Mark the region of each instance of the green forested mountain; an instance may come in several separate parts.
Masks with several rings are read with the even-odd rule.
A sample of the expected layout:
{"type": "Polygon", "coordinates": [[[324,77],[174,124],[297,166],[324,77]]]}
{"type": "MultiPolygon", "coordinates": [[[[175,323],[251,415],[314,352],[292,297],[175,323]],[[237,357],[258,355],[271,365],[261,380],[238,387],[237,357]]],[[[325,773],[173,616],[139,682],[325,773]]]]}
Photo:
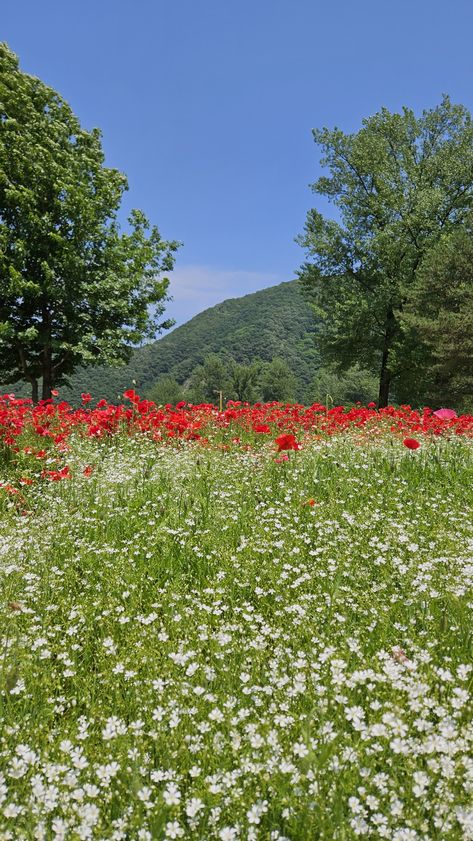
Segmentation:
{"type": "MultiPolygon", "coordinates": [[[[94,399],[104,397],[113,402],[122,397],[124,389],[134,386],[139,393],[145,394],[161,376],[170,375],[179,383],[186,383],[196,367],[208,354],[216,353],[240,363],[250,363],[255,360],[269,361],[277,356],[284,359],[297,379],[297,399],[303,399],[320,363],[315,340],[316,324],[311,310],[300,294],[297,281],[290,281],[240,298],[230,299],[202,312],[183,325],[154,342],[135,350],[128,364],[120,368],[91,367],[79,369],[70,378],[71,388],[60,388],[60,396],[75,403],[80,399],[80,392],[91,392],[94,399]]],[[[23,386],[21,392],[28,394],[23,386]]]]}

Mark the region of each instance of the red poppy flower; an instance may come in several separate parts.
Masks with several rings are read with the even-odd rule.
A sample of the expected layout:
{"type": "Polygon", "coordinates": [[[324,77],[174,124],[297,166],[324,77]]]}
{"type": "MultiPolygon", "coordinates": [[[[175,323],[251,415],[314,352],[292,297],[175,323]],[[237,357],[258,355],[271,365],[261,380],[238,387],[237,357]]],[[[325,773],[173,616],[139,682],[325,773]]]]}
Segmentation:
{"type": "Polygon", "coordinates": [[[415,439],[411,438],[405,438],[403,442],[404,446],[405,446],[409,449],[414,450],[420,447],[421,445],[419,441],[415,439]]]}
{"type": "Polygon", "coordinates": [[[90,393],[81,393],[81,398],[83,403],[87,403],[91,401],[92,398],[90,393]]]}
{"type": "Polygon", "coordinates": [[[255,433],[266,434],[271,432],[271,431],[270,427],[266,424],[256,424],[254,427],[254,431],[255,433]]]}
{"type": "Polygon", "coordinates": [[[128,389],[123,393],[123,397],[130,400],[132,402],[137,402],[141,399],[139,397],[134,390],[135,389],[128,389]]]}
{"type": "Polygon", "coordinates": [[[301,448],[299,443],[296,440],[294,435],[290,433],[286,433],[281,435],[274,440],[277,446],[278,453],[284,450],[298,450],[301,448]]]}

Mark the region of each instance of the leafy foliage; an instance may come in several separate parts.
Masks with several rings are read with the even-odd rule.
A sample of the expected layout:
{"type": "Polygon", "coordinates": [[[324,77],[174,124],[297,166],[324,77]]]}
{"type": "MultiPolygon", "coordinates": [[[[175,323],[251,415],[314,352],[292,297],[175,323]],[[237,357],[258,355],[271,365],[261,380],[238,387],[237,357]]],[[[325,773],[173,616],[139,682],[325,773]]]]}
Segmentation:
{"type": "Polygon", "coordinates": [[[160,273],[171,270],[177,243],[162,240],[157,227],[151,227],[143,213],[135,210],[130,214],[128,232],[120,232],[117,215],[127,183],[124,174],[105,166],[99,130],[84,131],[69,106],[53,89],[19,69],[17,57],[4,44],[0,44],[0,365],[6,381],[20,379],[30,383],[35,400],[38,392],[38,380],[42,378],[43,397],[50,397],[52,388],[63,383],[79,364],[118,363],[129,358],[132,346],[146,337],[151,338],[170,322],[160,322],[167,296],[168,281],[160,273]]]}
{"type": "Polygon", "coordinates": [[[210,354],[204,358],[203,365],[198,365],[192,373],[190,384],[190,392],[189,396],[192,401],[196,403],[205,401],[213,403],[216,401],[216,396],[220,391],[227,397],[229,393],[230,359],[226,359],[216,354],[210,354]]]}
{"type": "Polygon", "coordinates": [[[259,396],[258,390],[260,373],[260,366],[258,362],[254,362],[250,365],[244,365],[235,363],[232,365],[229,384],[231,397],[235,400],[240,401],[254,402],[259,396]]]}
{"type": "Polygon", "coordinates": [[[158,380],[147,394],[147,398],[158,405],[175,404],[182,400],[184,397],[184,393],[182,388],[172,376],[164,375],[158,379],[158,380]]]}
{"type": "Polygon", "coordinates": [[[453,395],[455,404],[459,407],[473,406],[473,245],[472,230],[469,226],[443,238],[431,252],[420,268],[416,284],[404,319],[417,331],[430,355],[428,370],[430,375],[427,394],[429,403],[448,404],[453,395]]]}
{"type": "Polygon", "coordinates": [[[328,365],[320,368],[314,378],[309,394],[312,401],[331,405],[348,404],[359,402],[366,404],[376,399],[377,389],[377,382],[375,376],[368,371],[355,366],[348,369],[344,372],[340,372],[335,366],[328,365]]]}
{"type": "Polygon", "coordinates": [[[261,372],[260,383],[261,396],[264,401],[280,401],[284,402],[293,400],[296,388],[296,380],[288,364],[282,359],[277,357],[263,367],[261,372]]]}
{"type": "Polygon", "coordinates": [[[362,129],[354,134],[344,134],[340,129],[314,131],[314,138],[323,150],[322,164],[330,171],[313,185],[314,192],[329,198],[339,210],[340,222],[325,218],[315,208],[309,212],[304,233],[300,240],[309,258],[300,271],[302,286],[322,321],[319,337],[322,358],[348,367],[355,362],[379,375],[379,405],[386,405],[391,389],[418,402],[426,388],[423,376],[430,359],[424,336],[412,322],[404,321],[404,309],[414,297],[418,268],[440,239],[463,227],[470,215],[473,201],[473,123],[470,113],[463,106],[453,105],[446,96],[439,106],[418,116],[405,107],[401,114],[392,114],[386,109],[363,121],[362,129]]]}

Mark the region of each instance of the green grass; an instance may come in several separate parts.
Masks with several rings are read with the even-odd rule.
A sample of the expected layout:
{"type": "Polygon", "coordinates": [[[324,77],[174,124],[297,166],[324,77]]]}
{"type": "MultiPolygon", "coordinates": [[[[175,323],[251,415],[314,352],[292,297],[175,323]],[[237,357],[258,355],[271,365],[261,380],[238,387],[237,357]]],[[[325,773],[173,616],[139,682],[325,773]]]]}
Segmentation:
{"type": "Polygon", "coordinates": [[[472,612],[473,608],[472,445],[461,438],[428,442],[414,453],[388,438],[361,446],[349,435],[314,443],[278,465],[270,443],[255,451],[211,449],[195,444],[160,448],[145,438],[120,435],[109,441],[76,439],[67,460],[75,478],[24,489],[28,515],[6,495],[0,535],[0,706],[0,839],[90,839],[272,839],[344,841],[361,837],[399,841],[451,841],[473,838],[472,612]],[[89,480],[80,474],[86,464],[96,465],[89,480]]]}

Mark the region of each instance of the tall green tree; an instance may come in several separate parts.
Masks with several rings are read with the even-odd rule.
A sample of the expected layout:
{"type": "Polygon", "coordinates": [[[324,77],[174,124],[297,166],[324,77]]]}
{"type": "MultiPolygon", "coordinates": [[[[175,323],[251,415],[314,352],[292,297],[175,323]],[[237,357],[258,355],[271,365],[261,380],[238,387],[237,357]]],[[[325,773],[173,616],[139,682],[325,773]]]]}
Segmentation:
{"type": "Polygon", "coordinates": [[[158,405],[175,404],[185,399],[184,390],[180,384],[170,375],[162,375],[156,382],[147,392],[145,397],[158,405]]]}
{"type": "Polygon", "coordinates": [[[230,385],[229,386],[230,376],[230,361],[217,354],[212,353],[206,356],[202,364],[197,366],[192,373],[190,380],[190,393],[193,400],[197,402],[206,401],[213,403],[217,403],[220,390],[224,398],[228,397],[230,385]]]}
{"type": "Polygon", "coordinates": [[[232,398],[237,401],[254,402],[258,395],[258,391],[260,372],[261,368],[260,363],[256,361],[250,365],[240,364],[234,363],[231,369],[229,387],[232,398]]]}
{"type": "Polygon", "coordinates": [[[414,294],[419,266],[441,238],[464,226],[473,204],[473,125],[470,113],[462,105],[453,105],[446,96],[438,106],[417,116],[405,107],[401,113],[391,113],[385,109],[363,121],[361,130],[352,134],[326,128],[314,131],[314,139],[324,153],[321,162],[329,171],[315,182],[312,191],[332,201],[338,210],[338,220],[326,218],[316,209],[309,210],[304,233],[298,240],[306,250],[308,259],[300,271],[301,286],[323,322],[319,336],[322,358],[347,369],[356,361],[360,366],[377,372],[379,379],[379,406],[386,406],[393,388],[399,400],[410,396],[422,398],[424,370],[429,358],[428,349],[415,324],[404,319],[404,312],[414,294]]]}
{"type": "Polygon", "coordinates": [[[288,365],[283,359],[276,357],[262,367],[260,379],[260,388],[263,401],[281,401],[281,402],[294,400],[294,396],[296,389],[296,379],[288,365]]]}
{"type": "Polygon", "coordinates": [[[142,212],[133,210],[126,233],[120,231],[117,216],[127,183],[124,174],[105,166],[99,130],[85,131],[67,103],[49,86],[20,70],[17,58],[5,44],[0,44],[0,370],[5,383],[23,379],[31,384],[33,398],[36,402],[41,378],[43,399],[50,398],[52,389],[63,382],[78,364],[115,363],[127,360],[133,346],[171,324],[162,320],[169,281],[161,274],[172,269],[177,243],[163,240],[157,228],[151,226],[142,212]]]}

